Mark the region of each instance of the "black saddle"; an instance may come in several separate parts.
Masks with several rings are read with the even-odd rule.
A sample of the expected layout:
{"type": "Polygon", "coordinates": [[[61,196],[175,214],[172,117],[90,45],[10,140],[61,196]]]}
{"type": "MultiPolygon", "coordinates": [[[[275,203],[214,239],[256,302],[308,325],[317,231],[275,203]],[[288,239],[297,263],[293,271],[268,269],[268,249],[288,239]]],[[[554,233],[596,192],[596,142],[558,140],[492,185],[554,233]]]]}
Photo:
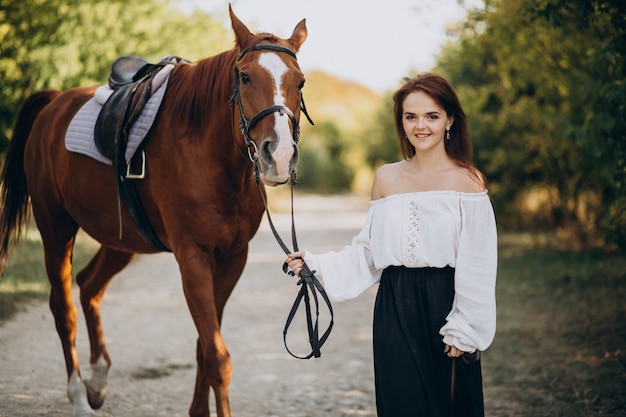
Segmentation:
{"type": "MultiPolygon", "coordinates": [[[[147,240],[160,250],[170,251],[158,238],[151,227],[133,183],[130,179],[143,178],[143,176],[128,176],[129,167],[125,156],[130,130],[152,93],[152,80],[163,67],[169,64],[175,64],[182,59],[174,57],[167,57],[156,64],[151,64],[139,57],[128,56],[119,58],[113,63],[111,73],[108,78],[109,84],[114,91],[103,106],[99,114],[95,125],[94,136],[96,146],[103,155],[111,159],[120,197],[136,225],[147,240]]],[[[145,167],[145,157],[142,150],[143,162],[145,167]]]]}
{"type": "Polygon", "coordinates": [[[115,60],[112,65],[111,72],[108,77],[109,86],[114,90],[123,85],[133,82],[136,74],[139,74],[141,69],[145,66],[150,64],[148,61],[140,57],[134,56],[124,56],[115,60]]]}
{"type": "Polygon", "coordinates": [[[124,148],[125,153],[129,131],[152,94],[151,87],[152,79],[163,67],[169,64],[175,64],[182,59],[175,57],[165,57],[158,63],[152,64],[142,58],[133,56],[125,56],[117,59],[112,65],[112,69],[108,79],[109,85],[114,91],[102,107],[96,122],[94,136],[96,147],[106,157],[113,160],[118,148],[124,148]]]}

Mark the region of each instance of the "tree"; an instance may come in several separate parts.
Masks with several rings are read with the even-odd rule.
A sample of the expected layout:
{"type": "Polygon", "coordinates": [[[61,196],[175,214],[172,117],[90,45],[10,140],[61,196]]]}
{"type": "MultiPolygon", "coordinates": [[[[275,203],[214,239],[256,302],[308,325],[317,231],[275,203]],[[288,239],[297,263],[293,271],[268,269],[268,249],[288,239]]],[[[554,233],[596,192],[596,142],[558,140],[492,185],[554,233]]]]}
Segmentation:
{"type": "Polygon", "coordinates": [[[369,168],[374,170],[385,163],[395,162],[402,157],[395,128],[395,124],[392,103],[392,98],[390,94],[384,101],[384,103],[377,111],[374,116],[370,126],[363,134],[362,144],[365,161],[369,168]]]}
{"type": "Polygon", "coordinates": [[[485,10],[471,12],[458,42],[448,47],[440,57],[438,68],[457,89],[470,119],[476,150],[477,163],[487,174],[501,224],[512,226],[548,226],[572,232],[579,241],[586,244],[600,244],[607,241],[626,247],[626,216],[624,209],[626,156],[624,108],[626,104],[624,65],[626,6],[621,0],[495,0],[486,2],[485,10]]]}
{"type": "Polygon", "coordinates": [[[208,14],[198,11],[188,16],[173,8],[170,3],[158,0],[147,0],[140,2],[125,0],[85,0],[80,2],[68,0],[0,0],[0,78],[4,81],[0,101],[0,135],[6,140],[20,104],[29,95],[35,91],[47,88],[64,90],[77,86],[105,83],[112,62],[118,57],[124,55],[138,55],[155,62],[167,55],[177,55],[194,61],[232,47],[231,34],[208,14]]]}
{"type": "Polygon", "coordinates": [[[354,177],[354,170],[347,160],[348,143],[335,123],[330,121],[323,121],[317,124],[309,137],[299,145],[300,159],[298,172],[299,176],[299,185],[304,189],[327,193],[342,192],[349,191],[354,177]]]}

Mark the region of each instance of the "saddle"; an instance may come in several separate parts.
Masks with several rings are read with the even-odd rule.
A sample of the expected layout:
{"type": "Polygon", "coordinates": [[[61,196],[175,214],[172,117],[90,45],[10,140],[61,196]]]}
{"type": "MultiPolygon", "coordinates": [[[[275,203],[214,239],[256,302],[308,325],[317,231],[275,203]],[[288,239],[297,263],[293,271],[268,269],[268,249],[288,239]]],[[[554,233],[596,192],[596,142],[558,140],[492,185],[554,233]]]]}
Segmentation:
{"type": "Polygon", "coordinates": [[[128,141],[128,135],[133,124],[136,120],[152,93],[151,88],[151,82],[155,75],[166,65],[174,63],[171,57],[167,57],[156,64],[152,64],[142,58],[133,56],[125,56],[117,59],[112,65],[112,69],[107,81],[113,92],[101,109],[95,125],[94,138],[97,149],[106,157],[114,161],[117,151],[122,148],[125,152],[128,141]]]}
{"type": "Polygon", "coordinates": [[[148,61],[143,58],[135,56],[124,56],[115,60],[112,65],[111,72],[108,77],[108,85],[114,90],[123,85],[133,82],[136,74],[138,74],[143,67],[150,64],[148,61]]]}
{"type": "MultiPolygon", "coordinates": [[[[142,148],[142,172],[138,175],[130,175],[130,164],[127,164],[125,155],[128,143],[129,133],[133,124],[140,114],[151,95],[152,80],[164,66],[179,62],[183,59],[176,57],[166,57],[156,64],[152,64],[142,58],[133,56],[119,57],[113,64],[111,73],[108,77],[109,86],[114,90],[103,106],[96,121],[94,133],[94,138],[96,146],[101,153],[111,160],[118,187],[118,193],[134,222],[147,240],[160,250],[171,251],[158,238],[151,227],[142,204],[137,193],[134,182],[128,179],[142,179],[145,175],[145,154],[142,148]]],[[[121,237],[121,222],[120,224],[120,239],[121,237]]]]}

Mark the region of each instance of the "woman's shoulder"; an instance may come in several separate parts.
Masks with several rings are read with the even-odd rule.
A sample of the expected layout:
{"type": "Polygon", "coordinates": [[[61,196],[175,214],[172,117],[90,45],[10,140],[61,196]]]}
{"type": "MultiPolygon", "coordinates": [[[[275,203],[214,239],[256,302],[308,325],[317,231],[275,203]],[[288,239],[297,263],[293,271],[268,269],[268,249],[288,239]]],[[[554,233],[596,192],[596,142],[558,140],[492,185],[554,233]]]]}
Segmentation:
{"type": "Polygon", "coordinates": [[[465,193],[483,193],[486,189],[486,183],[483,175],[477,168],[473,167],[465,168],[467,167],[458,167],[450,177],[450,188],[457,191],[465,193]]]}
{"type": "Polygon", "coordinates": [[[386,177],[390,175],[395,175],[401,169],[402,165],[406,163],[406,161],[398,161],[396,162],[387,163],[382,165],[376,170],[375,175],[377,177],[386,177]]]}
{"type": "Polygon", "coordinates": [[[486,192],[486,185],[483,174],[475,167],[465,167],[454,165],[430,175],[412,176],[406,176],[406,160],[383,165],[376,170],[373,181],[371,199],[376,200],[392,195],[418,192],[441,191],[469,194],[479,194],[486,192]]]}
{"type": "Polygon", "coordinates": [[[373,181],[372,188],[371,199],[376,200],[381,198],[388,194],[387,191],[394,180],[398,178],[399,172],[401,168],[402,161],[382,165],[376,170],[373,181]]]}

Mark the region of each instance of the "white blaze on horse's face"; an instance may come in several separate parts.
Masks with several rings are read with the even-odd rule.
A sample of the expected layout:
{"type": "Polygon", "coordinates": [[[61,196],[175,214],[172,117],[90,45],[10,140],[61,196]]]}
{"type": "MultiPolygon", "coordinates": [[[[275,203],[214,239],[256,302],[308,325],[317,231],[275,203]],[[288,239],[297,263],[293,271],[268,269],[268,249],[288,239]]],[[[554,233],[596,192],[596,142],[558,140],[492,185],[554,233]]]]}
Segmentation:
{"type": "MultiPolygon", "coordinates": [[[[266,183],[283,183],[289,180],[291,169],[291,164],[295,150],[295,145],[289,123],[289,116],[275,114],[275,121],[274,128],[276,135],[276,142],[273,148],[272,156],[276,165],[275,173],[271,170],[263,173],[261,175],[266,183]]],[[[268,71],[274,83],[274,105],[286,105],[282,87],[283,78],[289,69],[276,53],[267,52],[260,54],[259,65],[268,71]]]]}

